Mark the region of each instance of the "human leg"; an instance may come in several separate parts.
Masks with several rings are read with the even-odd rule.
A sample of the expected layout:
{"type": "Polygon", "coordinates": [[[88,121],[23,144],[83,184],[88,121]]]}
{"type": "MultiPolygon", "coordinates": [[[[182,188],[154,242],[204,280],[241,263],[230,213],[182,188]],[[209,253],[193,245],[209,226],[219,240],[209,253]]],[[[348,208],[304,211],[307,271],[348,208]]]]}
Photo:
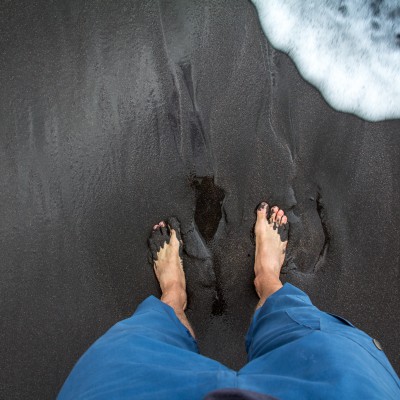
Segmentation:
{"type": "Polygon", "coordinates": [[[186,306],[185,278],[179,253],[181,246],[179,239],[179,226],[171,227],[163,223],[155,226],[149,243],[154,257],[154,267],[162,292],[161,300],[151,296],[139,305],[135,313],[129,318],[119,322],[94,343],[77,363],[66,381],[59,395],[59,400],[78,399],[165,399],[202,399],[205,394],[222,386],[235,386],[236,374],[223,365],[199,354],[193,331],[184,313],[186,306]]]}
{"type": "Polygon", "coordinates": [[[260,298],[257,309],[262,306],[267,298],[281,288],[282,284],[280,280],[280,271],[285,258],[288,232],[287,218],[284,214],[284,211],[275,206],[270,211],[268,204],[264,202],[257,207],[257,218],[255,228],[256,247],[255,254],[255,263],[254,268],[255,274],[255,278],[254,282],[257,294],[260,298]]]}
{"type": "MultiPolygon", "coordinates": [[[[278,257],[286,247],[285,237],[278,237],[279,229],[274,231],[270,229],[271,217],[266,223],[267,213],[259,209],[257,213],[256,238],[255,286],[260,300],[247,336],[246,344],[248,352],[249,363],[238,372],[238,384],[240,388],[267,393],[286,400],[304,398],[311,400],[323,398],[328,399],[346,398],[359,399],[369,398],[374,399],[396,399],[400,394],[399,380],[382,351],[378,350],[370,337],[344,320],[321,311],[314,306],[308,296],[299,289],[287,283],[283,287],[278,278],[283,259],[278,257]],[[262,229],[266,230],[267,234],[262,235],[262,229]],[[266,248],[262,252],[260,244],[266,248]],[[257,234],[260,239],[257,243],[257,234]]],[[[272,214],[281,214],[281,225],[284,215],[273,207],[272,214]]]]}
{"type": "Polygon", "coordinates": [[[183,262],[180,256],[182,243],[180,239],[179,223],[175,218],[171,218],[168,224],[163,221],[153,227],[153,231],[149,242],[152,253],[154,270],[162,292],[161,301],[173,308],[176,315],[183,325],[189,330],[193,337],[195,337],[194,332],[185,314],[185,310],[187,305],[186,282],[183,266],[183,262]]]}
{"type": "Polygon", "coordinates": [[[298,288],[286,283],[283,287],[271,295],[260,309],[256,311],[248,333],[246,343],[249,361],[238,373],[238,386],[244,389],[257,391],[288,400],[295,399],[326,399],[349,398],[357,400],[367,399],[400,399],[400,381],[385,355],[375,344],[373,339],[343,319],[323,312],[314,306],[308,296],[298,288]]]}

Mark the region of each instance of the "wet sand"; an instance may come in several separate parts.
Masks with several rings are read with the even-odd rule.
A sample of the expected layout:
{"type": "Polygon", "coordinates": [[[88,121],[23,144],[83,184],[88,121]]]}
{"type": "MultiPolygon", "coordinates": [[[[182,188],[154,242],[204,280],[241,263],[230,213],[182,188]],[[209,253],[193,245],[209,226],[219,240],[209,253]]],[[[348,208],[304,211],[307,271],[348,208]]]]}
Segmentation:
{"type": "Polygon", "coordinates": [[[283,278],[305,290],[319,308],[343,316],[381,342],[394,367],[399,373],[398,335],[400,323],[399,294],[400,215],[397,204],[399,198],[400,120],[372,123],[332,110],[313,87],[303,81],[289,57],[271,48],[261,30],[255,10],[248,1],[231,1],[103,2],[38,2],[13,1],[0,6],[0,121],[0,186],[1,313],[0,398],[14,399],[53,398],[82,352],[114,323],[129,316],[143,299],[159,290],[147,256],[147,239],[153,224],[173,214],[180,219],[186,245],[185,263],[189,295],[188,315],[194,326],[202,352],[238,370],[246,361],[244,338],[257,299],[252,284],[253,243],[251,237],[255,206],[263,199],[286,210],[291,224],[289,251],[283,278]]]}

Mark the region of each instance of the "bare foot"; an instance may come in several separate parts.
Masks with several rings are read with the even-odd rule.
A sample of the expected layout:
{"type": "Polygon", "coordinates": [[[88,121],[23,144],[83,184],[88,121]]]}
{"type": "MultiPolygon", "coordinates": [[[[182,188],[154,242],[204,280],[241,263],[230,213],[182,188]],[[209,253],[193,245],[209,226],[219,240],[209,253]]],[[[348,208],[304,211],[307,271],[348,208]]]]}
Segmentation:
{"type": "Polygon", "coordinates": [[[255,280],[254,282],[257,293],[260,298],[257,308],[261,306],[269,296],[281,288],[280,273],[285,257],[287,242],[288,227],[287,218],[284,214],[284,211],[275,206],[271,210],[271,214],[269,217],[269,207],[267,203],[263,202],[257,207],[257,220],[255,226],[256,247],[254,271],[255,269],[255,280]]]}
{"type": "Polygon", "coordinates": [[[182,259],[180,255],[183,243],[180,237],[179,221],[175,218],[170,218],[167,223],[163,221],[154,226],[149,242],[150,249],[152,254],[154,271],[159,283],[162,292],[161,301],[172,307],[180,320],[189,330],[194,338],[194,333],[188,321],[184,312],[187,305],[186,282],[182,259]]]}

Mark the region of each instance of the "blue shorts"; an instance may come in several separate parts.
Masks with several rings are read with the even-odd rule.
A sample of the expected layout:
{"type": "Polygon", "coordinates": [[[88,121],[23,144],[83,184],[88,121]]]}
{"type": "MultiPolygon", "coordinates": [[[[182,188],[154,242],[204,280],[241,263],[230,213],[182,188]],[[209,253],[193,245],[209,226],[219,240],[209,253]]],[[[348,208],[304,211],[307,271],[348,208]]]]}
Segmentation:
{"type": "Polygon", "coordinates": [[[271,395],[283,400],[344,399],[400,399],[400,384],[399,379],[385,355],[370,337],[343,319],[323,312],[314,307],[306,294],[291,284],[285,284],[281,289],[272,295],[254,315],[246,340],[248,363],[238,372],[230,369],[218,362],[199,354],[196,341],[179,321],[172,308],[151,296],[140,304],[133,316],[116,324],[90,347],[77,363],[63,386],[57,399],[152,399],[201,399],[208,393],[219,388],[238,388],[271,395]]]}

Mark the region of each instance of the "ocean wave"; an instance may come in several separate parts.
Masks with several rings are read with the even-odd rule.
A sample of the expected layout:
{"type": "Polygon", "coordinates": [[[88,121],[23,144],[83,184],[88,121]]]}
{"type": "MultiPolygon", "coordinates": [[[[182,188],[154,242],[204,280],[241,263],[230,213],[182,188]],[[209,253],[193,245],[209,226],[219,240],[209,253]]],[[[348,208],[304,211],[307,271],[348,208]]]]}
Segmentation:
{"type": "Polygon", "coordinates": [[[334,108],[340,111],[352,113],[366,120],[375,121],[387,119],[400,118],[400,1],[378,0],[373,1],[357,0],[251,0],[257,9],[262,27],[272,46],[287,53],[293,60],[302,76],[319,90],[327,102],[334,108]]]}

